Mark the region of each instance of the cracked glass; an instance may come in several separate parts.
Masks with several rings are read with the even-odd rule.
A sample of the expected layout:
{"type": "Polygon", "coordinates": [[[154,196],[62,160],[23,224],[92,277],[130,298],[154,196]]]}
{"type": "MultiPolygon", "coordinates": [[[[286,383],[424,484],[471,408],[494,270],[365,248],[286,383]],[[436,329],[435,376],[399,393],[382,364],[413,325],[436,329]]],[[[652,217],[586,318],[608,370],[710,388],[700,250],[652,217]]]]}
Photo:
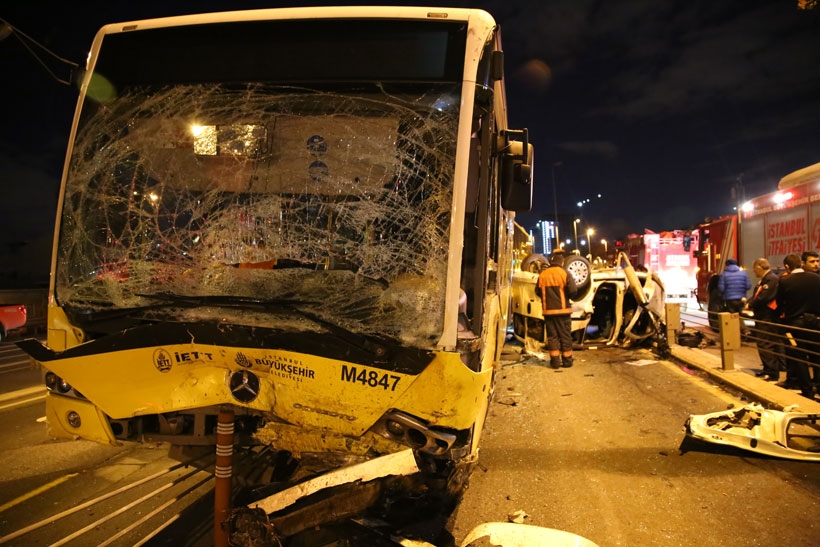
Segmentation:
{"type": "MultiPolygon", "coordinates": [[[[425,87],[368,85],[353,89],[277,85],[204,83],[185,85],[139,86],[120,91],[116,98],[97,104],[86,102],[71,154],[62,215],[55,294],[62,306],[91,310],[146,306],[146,294],[166,293],[189,296],[223,296],[299,302],[299,307],[354,332],[389,334],[407,343],[429,345],[442,326],[460,85],[436,83],[425,87]]],[[[201,309],[177,310],[177,319],[218,320],[224,311],[201,309]]],[[[231,321],[261,325],[272,320],[261,313],[240,313],[231,321]]],[[[305,328],[302,323],[279,317],[277,328],[305,328]]]]}

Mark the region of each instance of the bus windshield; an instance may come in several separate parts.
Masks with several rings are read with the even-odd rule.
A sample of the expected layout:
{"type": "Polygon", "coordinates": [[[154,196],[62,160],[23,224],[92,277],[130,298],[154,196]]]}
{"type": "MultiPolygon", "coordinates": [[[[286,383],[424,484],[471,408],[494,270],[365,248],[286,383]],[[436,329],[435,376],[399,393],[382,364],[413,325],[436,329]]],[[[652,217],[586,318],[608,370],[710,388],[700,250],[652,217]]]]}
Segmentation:
{"type": "MultiPolygon", "coordinates": [[[[466,25],[434,21],[396,22],[396,28],[363,20],[320,21],[296,20],[168,27],[105,35],[84,99],[66,177],[55,282],[57,302],[79,323],[93,310],[141,310],[164,298],[231,297],[240,302],[290,301],[306,314],[357,333],[387,335],[412,345],[429,346],[441,332],[466,25]],[[285,46],[302,51],[297,57],[283,54],[285,46]]],[[[152,312],[161,320],[224,320],[226,310],[218,306],[187,307],[152,312]]],[[[296,313],[276,315],[278,329],[321,328],[296,313]]],[[[271,324],[270,315],[237,311],[232,324],[271,324]]]]}

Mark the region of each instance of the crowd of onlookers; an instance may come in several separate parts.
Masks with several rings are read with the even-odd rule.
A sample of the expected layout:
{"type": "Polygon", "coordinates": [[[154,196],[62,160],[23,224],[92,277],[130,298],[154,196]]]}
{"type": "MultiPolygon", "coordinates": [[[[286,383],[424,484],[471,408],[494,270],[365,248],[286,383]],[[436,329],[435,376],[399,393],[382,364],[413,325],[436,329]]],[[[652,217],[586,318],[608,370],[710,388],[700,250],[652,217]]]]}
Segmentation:
{"type": "Polygon", "coordinates": [[[739,313],[746,309],[753,311],[755,322],[754,334],[749,336],[756,342],[763,367],[761,375],[768,380],[778,381],[781,371],[786,371],[786,379],[779,385],[791,389],[799,389],[804,396],[813,399],[820,386],[820,254],[815,251],[805,251],[802,255],[792,254],[786,256],[783,261],[783,271],[777,274],[765,257],[754,260],[753,269],[758,281],[754,288],[744,269],[740,269],[736,260],[730,258],[718,282],[718,288],[723,296],[726,312],[739,313]],[[751,297],[746,298],[751,289],[751,297]]]}

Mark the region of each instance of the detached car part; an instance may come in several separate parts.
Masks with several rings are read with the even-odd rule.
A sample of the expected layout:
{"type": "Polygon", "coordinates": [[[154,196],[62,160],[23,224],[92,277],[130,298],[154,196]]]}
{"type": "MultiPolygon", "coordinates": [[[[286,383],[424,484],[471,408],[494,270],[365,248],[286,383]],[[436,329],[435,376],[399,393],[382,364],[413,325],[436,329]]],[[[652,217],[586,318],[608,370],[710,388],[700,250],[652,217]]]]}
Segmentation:
{"type": "Polygon", "coordinates": [[[774,457],[805,461],[820,461],[820,414],[766,409],[755,403],[740,408],[699,415],[690,415],[683,426],[687,436],[705,442],[734,447],[774,457]]]}

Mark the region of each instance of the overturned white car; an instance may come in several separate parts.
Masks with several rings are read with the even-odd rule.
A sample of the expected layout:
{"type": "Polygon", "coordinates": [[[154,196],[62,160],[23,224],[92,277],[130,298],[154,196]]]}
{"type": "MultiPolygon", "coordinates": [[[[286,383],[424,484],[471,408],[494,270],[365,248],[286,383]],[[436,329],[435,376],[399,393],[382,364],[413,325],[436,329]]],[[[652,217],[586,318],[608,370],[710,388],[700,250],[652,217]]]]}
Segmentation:
{"type": "MultiPolygon", "coordinates": [[[[585,256],[569,255],[565,260],[564,268],[573,276],[579,292],[572,301],[572,330],[574,343],[578,345],[589,343],[623,346],[629,346],[639,342],[649,342],[663,354],[668,352],[665,328],[665,289],[659,278],[650,271],[635,271],[624,253],[619,254],[616,266],[593,269],[585,256]]],[[[520,269],[513,274],[512,316],[514,336],[523,343],[545,342],[545,333],[541,299],[534,293],[541,265],[548,262],[543,255],[534,254],[523,260],[520,269]]]]}

